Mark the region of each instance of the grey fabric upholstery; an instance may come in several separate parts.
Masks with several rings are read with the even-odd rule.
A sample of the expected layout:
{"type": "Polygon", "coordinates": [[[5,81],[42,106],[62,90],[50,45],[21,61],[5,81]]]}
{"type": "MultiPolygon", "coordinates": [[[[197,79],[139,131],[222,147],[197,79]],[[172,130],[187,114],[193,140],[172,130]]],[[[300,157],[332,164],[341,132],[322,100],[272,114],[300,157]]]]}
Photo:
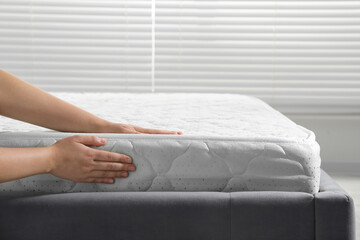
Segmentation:
{"type": "Polygon", "coordinates": [[[257,240],[267,239],[280,240],[314,240],[314,214],[313,195],[305,193],[293,192],[294,193],[284,192],[238,192],[231,194],[231,216],[232,227],[231,231],[232,239],[257,240]]]}
{"type": "Polygon", "coordinates": [[[355,231],[355,211],[353,199],[335,182],[323,171],[322,172],[320,189],[319,193],[315,193],[316,235],[316,240],[332,240],[343,239],[356,240],[355,231]]]}
{"type": "Polygon", "coordinates": [[[166,239],[230,239],[229,231],[230,221],[228,208],[229,204],[228,194],[209,192],[200,193],[160,192],[155,193],[143,192],[133,193],[70,193],[21,198],[14,198],[10,201],[2,202],[0,209],[1,214],[0,221],[0,239],[49,239],[54,240],[61,239],[108,240],[115,239],[138,240],[155,239],[159,240],[166,239]]]}
{"type": "Polygon", "coordinates": [[[90,239],[163,240],[179,239],[233,240],[272,239],[276,240],[289,239],[303,239],[330,240],[334,239],[355,240],[354,209],[352,199],[323,171],[321,178],[321,185],[320,192],[314,195],[296,192],[238,192],[230,193],[208,192],[182,192],[88,193],[72,193],[30,196],[3,196],[0,200],[0,239],[52,239],[56,240],[65,239],[90,239]]]}

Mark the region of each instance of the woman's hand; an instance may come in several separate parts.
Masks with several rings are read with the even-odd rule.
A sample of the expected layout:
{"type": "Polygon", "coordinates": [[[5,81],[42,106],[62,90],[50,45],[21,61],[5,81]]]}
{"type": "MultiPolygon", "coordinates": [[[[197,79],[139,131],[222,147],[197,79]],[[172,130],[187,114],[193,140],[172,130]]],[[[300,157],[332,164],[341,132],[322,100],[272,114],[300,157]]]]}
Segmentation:
{"type": "Polygon", "coordinates": [[[182,132],[180,131],[158,130],[160,129],[148,129],[133,125],[128,124],[114,123],[110,123],[108,122],[103,128],[100,132],[112,133],[135,134],[163,134],[178,135],[182,135],[182,132]]]}
{"type": "Polygon", "coordinates": [[[60,99],[59,99],[11,74],[0,69],[0,114],[8,117],[27,122],[47,128],[63,132],[96,133],[108,133],[153,134],[182,134],[181,132],[164,130],[148,129],[142,128],[137,126],[117,123],[111,123],[60,99]]]}
{"type": "Polygon", "coordinates": [[[130,157],[123,154],[104,151],[87,147],[90,146],[101,146],[105,144],[106,140],[94,136],[82,135],[80,136],[74,136],[63,139],[53,145],[49,146],[52,153],[52,165],[50,173],[58,177],[78,182],[114,183],[114,178],[123,178],[128,176],[128,171],[135,171],[135,166],[131,164],[132,160],[130,157]]]}

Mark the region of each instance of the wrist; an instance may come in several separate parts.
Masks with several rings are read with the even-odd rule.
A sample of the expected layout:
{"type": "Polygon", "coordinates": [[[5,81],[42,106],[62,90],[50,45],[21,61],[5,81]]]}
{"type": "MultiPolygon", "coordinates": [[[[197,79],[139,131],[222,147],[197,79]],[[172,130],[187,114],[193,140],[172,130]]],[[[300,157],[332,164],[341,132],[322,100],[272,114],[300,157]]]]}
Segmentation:
{"type": "Polygon", "coordinates": [[[98,131],[96,132],[101,133],[119,133],[120,131],[120,124],[118,123],[114,123],[109,121],[105,121],[105,119],[102,124],[97,128],[98,131]]]}
{"type": "Polygon", "coordinates": [[[113,125],[114,123],[108,121],[103,119],[97,119],[97,121],[95,121],[92,125],[92,127],[89,132],[88,130],[87,132],[92,133],[108,133],[112,132],[113,125]]]}
{"type": "Polygon", "coordinates": [[[46,156],[45,169],[45,173],[50,173],[55,169],[58,155],[56,149],[55,145],[51,145],[51,146],[44,147],[44,148],[46,152],[46,156]]]}

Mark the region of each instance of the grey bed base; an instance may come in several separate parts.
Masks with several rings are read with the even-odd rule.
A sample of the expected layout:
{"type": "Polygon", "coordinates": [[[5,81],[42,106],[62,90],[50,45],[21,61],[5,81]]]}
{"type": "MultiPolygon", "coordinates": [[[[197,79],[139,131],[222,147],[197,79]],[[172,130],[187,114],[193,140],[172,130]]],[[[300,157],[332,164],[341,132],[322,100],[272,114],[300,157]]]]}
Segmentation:
{"type": "Polygon", "coordinates": [[[270,240],[355,240],[355,228],[354,205],[351,197],[324,172],[321,174],[320,192],[313,195],[299,192],[236,192],[230,193],[208,192],[133,192],[79,193],[50,194],[33,196],[1,197],[0,204],[0,240],[9,239],[13,240],[24,239],[49,239],[53,240],[66,239],[86,240],[97,239],[110,240],[114,239],[135,240],[183,240],[187,239],[196,240],[236,240],[258,240],[263,239],[270,240]]]}

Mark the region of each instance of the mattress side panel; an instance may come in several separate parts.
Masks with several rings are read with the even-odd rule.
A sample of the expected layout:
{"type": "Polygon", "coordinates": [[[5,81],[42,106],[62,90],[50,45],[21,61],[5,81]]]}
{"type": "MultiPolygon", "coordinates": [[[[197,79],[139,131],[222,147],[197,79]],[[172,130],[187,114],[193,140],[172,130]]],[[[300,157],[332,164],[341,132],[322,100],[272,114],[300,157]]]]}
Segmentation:
{"type": "MultiPolygon", "coordinates": [[[[36,175],[18,180],[0,184],[0,193],[13,192],[29,193],[38,192],[54,193],[65,192],[91,192],[104,191],[108,192],[127,191],[221,191],[227,192],[244,191],[297,191],[311,193],[317,192],[319,188],[320,168],[319,146],[315,141],[302,143],[285,143],[231,141],[164,139],[117,139],[113,138],[108,140],[106,144],[98,149],[126,154],[132,157],[137,170],[133,172],[125,179],[116,179],[114,184],[78,183],[72,181],[61,179],[49,174],[36,175]]],[[[61,138],[4,138],[0,136],[0,147],[39,147],[51,145],[61,138]]]]}

